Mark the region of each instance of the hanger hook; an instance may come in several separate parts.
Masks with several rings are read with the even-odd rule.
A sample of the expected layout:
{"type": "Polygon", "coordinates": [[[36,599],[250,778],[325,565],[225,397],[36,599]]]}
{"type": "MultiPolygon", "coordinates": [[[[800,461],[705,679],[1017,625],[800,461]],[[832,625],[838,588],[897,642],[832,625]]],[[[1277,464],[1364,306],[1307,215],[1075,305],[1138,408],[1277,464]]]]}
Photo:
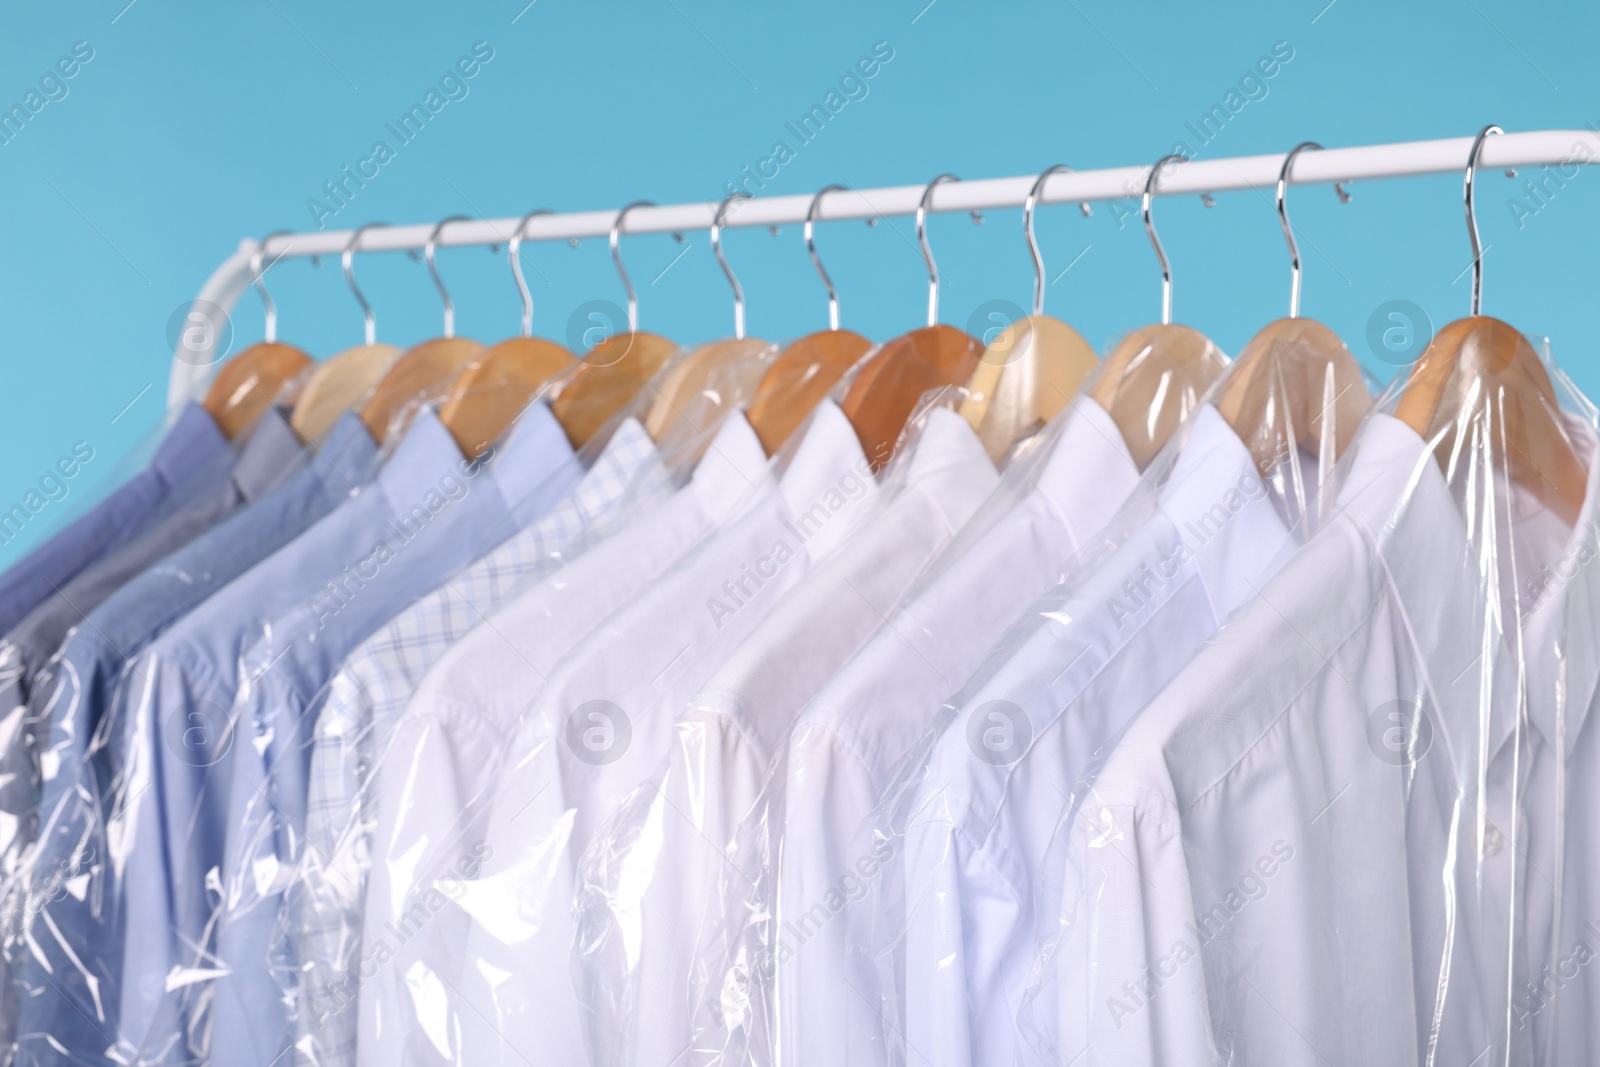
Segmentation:
{"type": "Polygon", "coordinates": [[[523,275],[519,254],[526,227],[531,219],[541,215],[554,215],[552,209],[535,209],[522,218],[508,244],[508,252],[510,264],[519,292],[522,304],[521,325],[521,336],[530,338],[533,312],[533,305],[531,293],[523,275]]]}
{"type": "Polygon", "coordinates": [[[353,257],[362,236],[367,230],[374,228],[386,228],[389,224],[382,222],[371,222],[358,227],[353,233],[342,254],[342,272],[363,313],[365,330],[365,342],[368,346],[375,344],[376,335],[375,326],[375,317],[371,307],[356,282],[353,271],[353,257]]]}
{"type": "Polygon", "coordinates": [[[461,221],[470,221],[470,216],[462,215],[452,215],[440,221],[435,227],[424,245],[424,256],[426,264],[444,306],[443,327],[443,337],[452,339],[455,335],[454,326],[454,304],[436,267],[435,252],[439,235],[448,224],[461,221]]]}
{"type": "Polygon", "coordinates": [[[920,200],[915,219],[916,236],[929,274],[928,326],[936,326],[938,315],[939,285],[936,265],[926,237],[926,215],[930,207],[933,191],[940,184],[946,182],[959,182],[959,178],[953,174],[945,173],[930,181],[925,188],[920,200]]]}
{"type": "Polygon", "coordinates": [[[618,211],[609,234],[609,246],[614,263],[627,295],[629,330],[637,333],[638,325],[637,302],[635,291],[624,267],[620,253],[619,240],[625,217],[630,211],[638,207],[655,207],[654,201],[644,200],[636,200],[618,211]]]}
{"type": "Polygon", "coordinates": [[[836,183],[825,186],[815,194],[808,208],[804,226],[804,240],[811,259],[825,286],[828,296],[830,329],[835,331],[839,330],[839,304],[835,288],[817,253],[813,238],[815,218],[823,198],[828,192],[846,190],[846,186],[836,183]]]}
{"type": "Polygon", "coordinates": [[[1144,187],[1141,207],[1143,223],[1158,259],[1162,274],[1163,286],[1162,313],[1162,325],[1171,324],[1172,282],[1170,263],[1152,221],[1151,203],[1161,168],[1170,162],[1187,162],[1187,158],[1180,154],[1169,154],[1158,160],[1151,168],[1144,187]]]}
{"type": "MultiPolygon", "coordinates": [[[[1024,202],[1024,221],[1025,235],[1035,270],[1034,297],[1032,315],[1042,315],[1045,283],[1044,263],[1037,243],[1033,221],[1036,204],[1049,177],[1057,173],[1073,173],[1073,167],[1058,164],[1048,168],[1039,175],[1024,202]]],[[[1092,209],[1086,200],[1079,206],[1085,216],[1092,215],[1092,209]]]]}
{"type": "MultiPolygon", "coordinates": [[[[1299,318],[1302,277],[1301,261],[1297,242],[1286,210],[1286,188],[1293,163],[1298,154],[1305,149],[1322,150],[1323,146],[1313,141],[1304,141],[1292,148],[1286,156],[1280,170],[1276,188],[1276,208],[1282,229],[1290,252],[1292,279],[1289,318],[1299,318]]],[[[1342,204],[1350,199],[1341,182],[1334,182],[1334,191],[1342,204]]]]}
{"type": "Polygon", "coordinates": [[[1503,134],[1503,128],[1492,124],[1483,128],[1474,139],[1465,170],[1464,187],[1465,212],[1473,256],[1472,265],[1472,280],[1470,316],[1480,315],[1482,286],[1482,253],[1479,233],[1474,211],[1474,179],[1480,153],[1487,136],[1503,134]]]}
{"type": "Polygon", "coordinates": [[[720,233],[728,206],[735,200],[752,198],[747,192],[736,191],[722,200],[714,215],[710,230],[710,240],[714,254],[734,292],[735,322],[735,339],[743,340],[745,335],[744,295],[740,284],[724,256],[721,249],[720,233]]]}
{"type": "Polygon", "coordinates": [[[251,282],[258,292],[263,303],[265,316],[264,335],[264,342],[270,344],[276,343],[277,311],[275,303],[264,284],[263,260],[267,243],[276,237],[290,235],[295,231],[279,230],[269,234],[261,239],[251,254],[250,261],[251,282]]]}
{"type": "Polygon", "coordinates": [[[1295,159],[1300,152],[1306,149],[1322,150],[1322,145],[1312,141],[1305,141],[1298,144],[1288,152],[1280,169],[1276,187],[1276,209],[1290,253],[1292,278],[1289,318],[1298,318],[1302,286],[1302,271],[1299,250],[1286,209],[1286,189],[1290,172],[1295,159]]]}

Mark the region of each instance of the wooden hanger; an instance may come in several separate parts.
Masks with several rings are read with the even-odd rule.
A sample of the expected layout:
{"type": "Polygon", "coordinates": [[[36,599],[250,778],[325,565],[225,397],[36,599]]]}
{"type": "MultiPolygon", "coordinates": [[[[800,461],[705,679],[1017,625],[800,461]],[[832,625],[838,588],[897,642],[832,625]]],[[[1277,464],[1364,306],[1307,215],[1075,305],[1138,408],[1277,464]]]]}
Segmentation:
{"type": "Polygon", "coordinates": [[[717,413],[746,403],[766,368],[765,361],[751,358],[773,347],[766,341],[745,337],[744,297],[741,286],[721,250],[721,231],[728,206],[737,199],[750,199],[747,193],[736,192],[723,199],[715,211],[710,229],[711,248],[734,293],[735,337],[702,345],[674,366],[657,386],[657,396],[645,418],[645,428],[658,444],[670,435],[705,433],[708,410],[702,396],[714,383],[718,395],[709,407],[717,413]]]}
{"type": "Polygon", "coordinates": [[[282,395],[312,364],[311,358],[299,348],[276,342],[276,307],[262,280],[262,264],[266,243],[287,230],[269,235],[256,245],[250,260],[251,281],[260,294],[265,310],[264,340],[244,350],[221,367],[203,402],[203,406],[214,419],[224,436],[231,440],[250,427],[272,403],[293,398],[282,395]]]}
{"type": "Polygon", "coordinates": [[[923,394],[929,390],[964,385],[972,376],[983,351],[982,343],[962,331],[937,323],[939,285],[936,265],[926,239],[926,215],[933,190],[942,182],[959,180],[947,173],[934,179],[925,189],[916,216],[916,231],[929,276],[929,304],[928,325],[885,343],[863,364],[848,388],[841,408],[852,424],[875,472],[890,461],[905,423],[923,394]]]}
{"type": "MultiPolygon", "coordinates": [[[[1043,314],[1044,266],[1033,227],[1034,208],[1049,176],[1072,170],[1064,165],[1054,165],[1040,174],[1024,202],[1024,231],[1035,268],[1033,313],[1006,326],[986,349],[968,385],[968,396],[959,409],[978,435],[991,459],[999,462],[1017,442],[1037,431],[1063,408],[1099,363],[1092,346],[1072,327],[1058,319],[1043,314]]],[[[1092,212],[1086,202],[1079,205],[1086,217],[1092,212]]]]}
{"type": "Polygon", "coordinates": [[[437,225],[425,244],[424,255],[427,266],[444,304],[444,331],[442,336],[416,345],[400,356],[380,381],[359,412],[362,421],[378,443],[383,443],[391,431],[404,429],[408,411],[423,403],[438,399],[459,370],[485,348],[481,342],[454,336],[454,306],[436,268],[434,253],[439,233],[451,222],[465,220],[467,216],[451,216],[437,225]]]}
{"type": "Polygon", "coordinates": [[[810,412],[872,347],[868,339],[850,330],[832,329],[807,335],[791,343],[767,368],[756,388],[746,414],[751,425],[769,456],[775,453],[810,412]]]}
{"type": "Polygon", "coordinates": [[[829,302],[830,329],[803,336],[789,345],[765,371],[747,411],[747,418],[769,456],[775,453],[809,413],[822,400],[846,372],[870,350],[871,342],[860,334],[840,329],[838,295],[814,247],[814,220],[823,197],[829,192],[846,188],[834,183],[816,193],[808,210],[803,231],[806,247],[827,291],[829,302]]]}
{"type": "Polygon", "coordinates": [[[1570,525],[1576,522],[1586,494],[1587,473],[1562,424],[1558,400],[1543,362],[1521,333],[1503,321],[1481,315],[1482,255],[1473,204],[1473,181],[1479,153],[1487,136],[1504,132],[1492,124],[1478,133],[1469,155],[1464,184],[1466,214],[1473,253],[1471,315],[1441,328],[1414,366],[1396,408],[1396,417],[1435,445],[1435,454],[1448,475],[1484,438],[1497,451],[1503,439],[1507,447],[1505,459],[1511,477],[1570,525]]]}
{"type": "Polygon", "coordinates": [[[341,261],[343,275],[364,315],[365,343],[345,350],[324,361],[313,370],[294,407],[290,423],[304,440],[317,441],[329,430],[340,415],[352,408],[372,391],[402,353],[396,346],[376,343],[375,315],[356,282],[353,271],[353,256],[365,231],[386,224],[370,223],[358,227],[343,251],[341,261]]]}
{"type": "Polygon", "coordinates": [[[1183,162],[1185,157],[1173,154],[1156,161],[1147,177],[1142,200],[1143,221],[1160,265],[1163,281],[1162,322],[1133,331],[1112,349],[1088,395],[1104,407],[1118,427],[1133,460],[1143,470],[1227,365],[1226,357],[1207,337],[1192,328],[1171,323],[1172,286],[1170,264],[1152,222],[1151,201],[1160,169],[1169,162],[1183,162]]]}
{"type": "Polygon", "coordinates": [[[1128,335],[1112,349],[1088,394],[1109,413],[1122,435],[1131,457],[1142,470],[1158,453],[1195,404],[1227,366],[1227,359],[1207,337],[1190,327],[1165,323],[1146,326],[1128,335]]]}
{"type": "Polygon", "coordinates": [[[323,361],[313,369],[294,406],[291,424],[303,440],[318,441],[345,412],[350,410],[373,390],[401,355],[401,350],[394,345],[374,343],[351,347],[323,361]]]}
{"type": "Polygon", "coordinates": [[[545,384],[576,366],[578,360],[566,347],[531,335],[533,302],[521,269],[520,247],[527,224],[534,216],[553,213],[541,208],[525,216],[507,245],[510,264],[522,301],[521,334],[483,350],[454,377],[439,410],[439,417],[467,458],[477,458],[499,438],[545,384]]]}
{"type": "Polygon", "coordinates": [[[618,212],[608,239],[612,256],[627,294],[629,330],[601,340],[585,354],[550,405],[575,449],[583,446],[621,409],[630,402],[677,349],[677,344],[659,335],[638,331],[637,297],[622,262],[619,249],[620,230],[626,214],[638,206],[653,206],[651,201],[633,201],[618,212]]]}
{"type": "MultiPolygon", "coordinates": [[[[1215,403],[1227,423],[1251,449],[1258,469],[1264,473],[1283,459],[1283,449],[1291,444],[1314,456],[1320,455],[1330,416],[1334,459],[1340,456],[1372,403],[1359,367],[1343,342],[1322,323],[1300,318],[1301,260],[1286,208],[1286,187],[1294,159],[1306,148],[1321,150],[1321,145],[1308,141],[1295,146],[1286,156],[1277,182],[1276,207],[1291,259],[1290,315],[1266,325],[1247,345],[1235,361],[1215,403]]],[[[1341,202],[1349,199],[1340,184],[1334,185],[1341,202]]]]}

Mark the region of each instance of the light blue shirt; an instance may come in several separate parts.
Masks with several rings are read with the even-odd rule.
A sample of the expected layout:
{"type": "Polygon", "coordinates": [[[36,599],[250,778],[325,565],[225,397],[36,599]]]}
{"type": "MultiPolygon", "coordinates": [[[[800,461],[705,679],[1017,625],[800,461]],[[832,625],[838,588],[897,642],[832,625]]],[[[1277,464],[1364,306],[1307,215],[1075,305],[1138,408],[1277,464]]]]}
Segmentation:
{"type": "MultiPolygon", "coordinates": [[[[64,529],[0,575],[0,635],[7,632],[48,595],[87,566],[138,534],[145,522],[158,514],[193,478],[226,455],[229,444],[208,411],[191,402],[182,409],[145,468],[64,529]]],[[[7,542],[22,532],[46,503],[32,491],[22,501],[0,515],[0,542],[7,542]]],[[[93,449],[80,442],[88,450],[61,459],[56,469],[65,479],[77,476],[82,463],[93,459],[93,449]]]]}
{"type": "MultiPolygon", "coordinates": [[[[262,816],[262,803],[286,803],[291,813],[304,808],[304,759],[309,740],[300,735],[319,692],[350,648],[418,596],[511,533],[513,508],[523,515],[561,499],[582,473],[558,424],[541,403],[515,426],[502,450],[490,463],[466,461],[433,412],[423,409],[374,482],[317,525],[220,593],[148,650],[146,677],[129,689],[134,740],[125,774],[127,803],[120,807],[123,863],[124,948],[118,1032],[123,1054],[144,1056],[143,1062],[181,1062],[205,1052],[204,1006],[210,1004],[209,984],[229,968],[216,954],[215,921],[228,905],[221,872],[229,836],[274,831],[297,833],[304,817],[262,816]]],[[[265,968],[264,958],[238,964],[265,968]]]]}
{"type": "MultiPolygon", "coordinates": [[[[341,418],[305,464],[284,482],[135,577],[92,612],[65,643],[50,672],[55,681],[41,678],[40,692],[49,694],[36,752],[44,775],[37,817],[45,832],[31,861],[8,888],[35,902],[35,913],[24,913],[28,943],[17,989],[29,992],[18,1006],[21,1056],[48,1059],[57,1044],[74,1056],[98,1056],[113,1044],[115,1003],[106,1003],[105,992],[117,988],[121,958],[100,887],[108,884],[106,822],[109,802],[118,789],[102,720],[115,705],[125,662],[214,592],[300,534],[372,477],[377,447],[356,415],[341,418]],[[85,874],[96,891],[79,896],[55,891],[53,886],[85,874]]],[[[246,499],[253,496],[247,465],[255,440],[239,462],[248,478],[239,487],[246,499]]],[[[13,782],[19,800],[33,807],[31,782],[13,782]]]]}

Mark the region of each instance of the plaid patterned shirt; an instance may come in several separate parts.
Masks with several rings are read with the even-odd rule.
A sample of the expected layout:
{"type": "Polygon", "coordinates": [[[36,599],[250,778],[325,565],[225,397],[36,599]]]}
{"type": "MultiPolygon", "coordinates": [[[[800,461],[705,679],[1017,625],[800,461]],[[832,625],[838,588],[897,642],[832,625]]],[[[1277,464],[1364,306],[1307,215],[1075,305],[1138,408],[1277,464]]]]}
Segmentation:
{"type": "Polygon", "coordinates": [[[295,1062],[320,1067],[355,1063],[362,918],[375,812],[371,782],[394,725],[422,676],[449,647],[508,600],[618,528],[641,507],[657,502],[671,492],[671,478],[647,433],[630,418],[621,424],[596,462],[571,495],[539,520],[393,619],[350,655],[333,680],[315,729],[308,794],[305,858],[280,921],[278,970],[298,1004],[295,1026],[295,1062]]]}

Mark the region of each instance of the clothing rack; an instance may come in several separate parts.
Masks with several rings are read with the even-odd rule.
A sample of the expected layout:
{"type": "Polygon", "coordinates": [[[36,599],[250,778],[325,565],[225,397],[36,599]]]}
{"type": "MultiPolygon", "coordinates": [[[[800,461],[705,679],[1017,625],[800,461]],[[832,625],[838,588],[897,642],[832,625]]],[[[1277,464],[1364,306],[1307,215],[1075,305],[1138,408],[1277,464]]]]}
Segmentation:
{"type": "MultiPolygon", "coordinates": [[[[1305,185],[1463,171],[1475,138],[1463,137],[1303,152],[1295,161],[1290,184],[1305,185]]],[[[1588,164],[1600,159],[1600,130],[1533,130],[1490,137],[1483,146],[1479,165],[1492,169],[1532,166],[1588,164]]],[[[1285,154],[1198,160],[1164,170],[1153,195],[1200,194],[1275,187],[1285,154]]],[[[1059,173],[1049,179],[1040,196],[1040,203],[1114,200],[1140,196],[1151,167],[1142,165],[1059,173]]],[[[926,186],[916,185],[835,191],[824,198],[815,216],[820,222],[915,214],[926,186]]],[[[930,200],[930,212],[949,212],[1021,207],[1037,177],[1028,176],[944,182],[930,200]]],[[[250,260],[258,242],[245,238],[203,285],[194,304],[212,315],[229,312],[250,282],[250,260]]],[[[623,233],[634,234],[710,229],[720,200],[639,208],[629,212],[623,233]]],[[[608,236],[617,214],[613,209],[537,216],[524,227],[525,242],[608,236]]],[[[728,208],[724,227],[767,226],[803,223],[813,195],[806,194],[744,200],[728,208]]],[[[169,413],[176,411],[216,369],[207,344],[175,352],[169,383],[169,413]]],[[[265,258],[340,255],[349,242],[352,230],[281,234],[266,241],[265,258]]],[[[512,237],[520,217],[455,222],[439,235],[438,247],[500,244],[512,237]]],[[[361,237],[360,252],[422,249],[436,224],[423,224],[374,227],[361,237]]],[[[211,330],[211,342],[224,331],[211,330]]]]}

